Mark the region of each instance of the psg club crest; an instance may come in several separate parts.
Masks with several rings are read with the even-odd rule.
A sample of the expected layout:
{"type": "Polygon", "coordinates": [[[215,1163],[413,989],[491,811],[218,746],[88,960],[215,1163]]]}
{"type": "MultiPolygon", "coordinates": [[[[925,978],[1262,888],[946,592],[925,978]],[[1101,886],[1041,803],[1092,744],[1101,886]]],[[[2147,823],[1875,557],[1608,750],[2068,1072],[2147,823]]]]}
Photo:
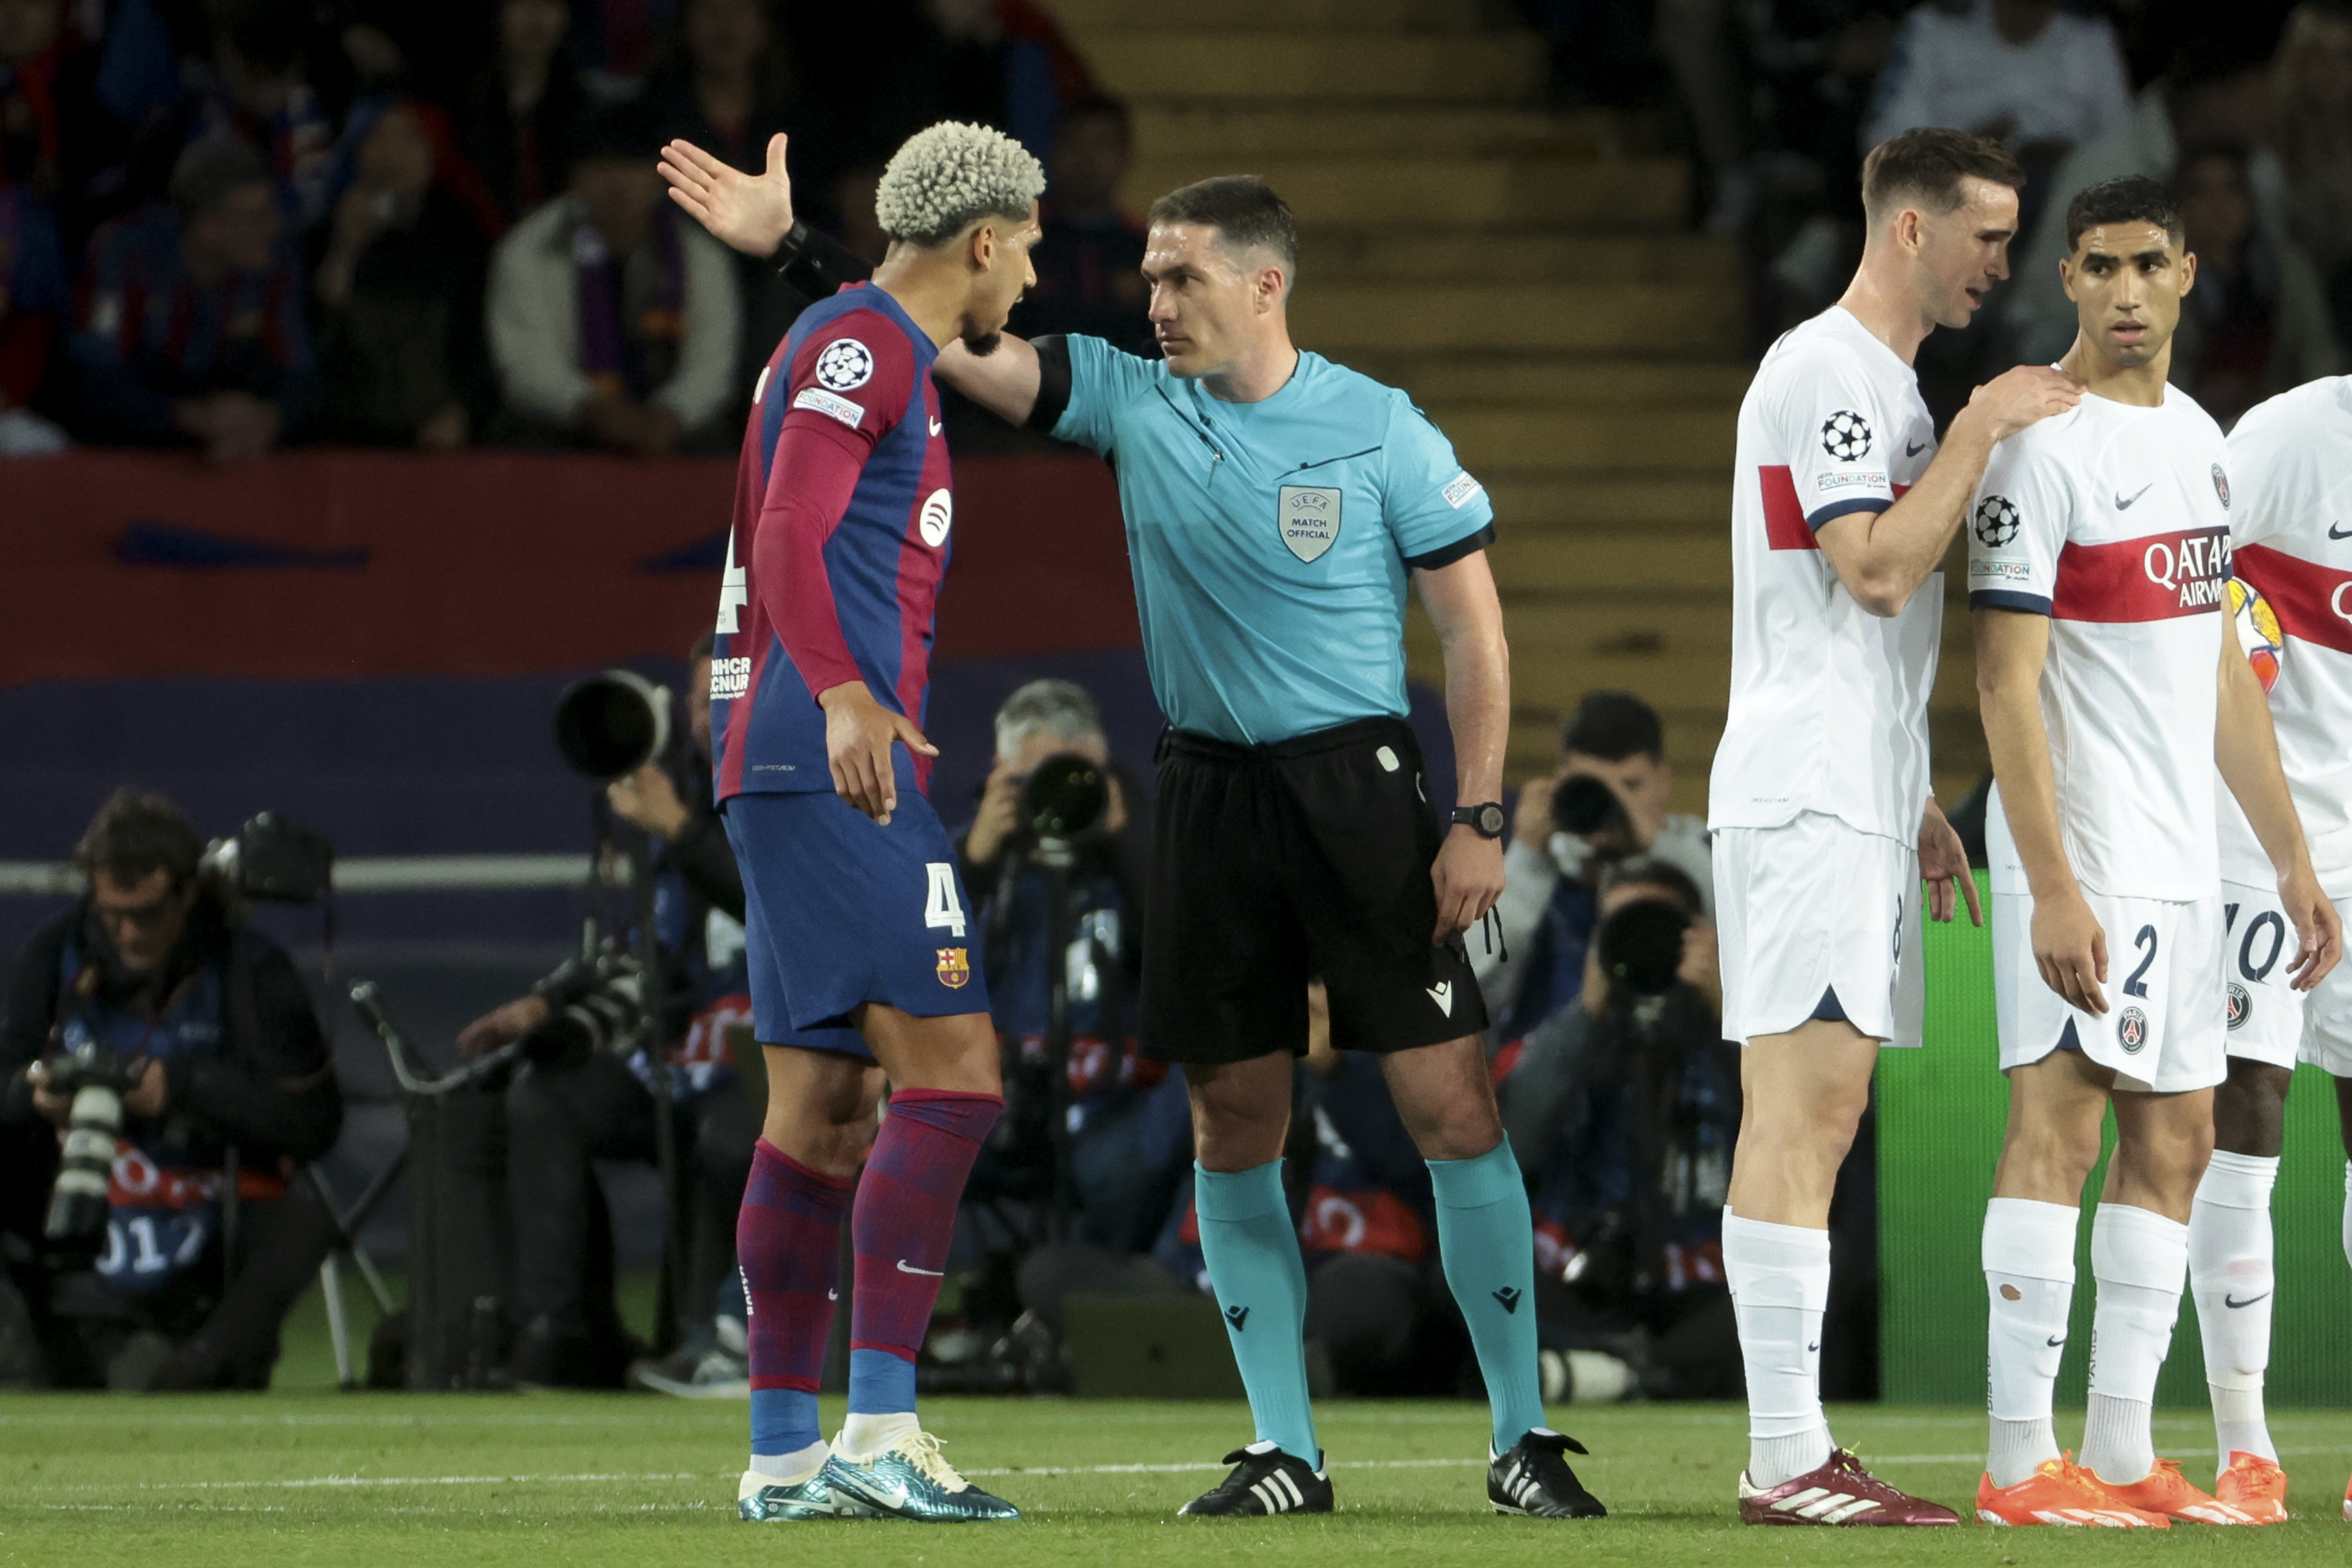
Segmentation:
{"type": "Polygon", "coordinates": [[[1277,494],[1277,530],[1283,545],[1301,562],[1314,562],[1336,542],[1341,525],[1341,490],[1336,487],[1282,486],[1277,494]]]}
{"type": "Polygon", "coordinates": [[[1972,527],[1976,538],[1988,548],[1998,549],[2007,545],[2016,538],[2021,527],[2020,517],[2014,504],[2002,495],[1990,495],[1980,501],[1975,510],[1972,527]]]}
{"type": "Polygon", "coordinates": [[[2147,1042],[2149,1026],[2147,1015],[2137,1007],[2126,1007],[2119,1016],[2116,1027],[2117,1040],[2126,1053],[2135,1055],[2142,1050],[2147,1042]]]}
{"type": "Polygon", "coordinates": [[[1836,461],[1849,463],[1858,461],[1871,451],[1874,434],[1867,421],[1861,413],[1849,410],[1841,410],[1832,414],[1822,426],[1822,438],[1824,451],[1836,461]]]}
{"type": "Polygon", "coordinates": [[[2232,980],[2228,987],[2227,1011],[2227,1029],[2233,1031],[2242,1028],[2251,1017],[2252,1002],[2250,992],[2243,985],[2232,980]]]}
{"type": "Polygon", "coordinates": [[[2211,465],[2211,477],[2218,497],[2225,510],[2229,508],[2231,501],[2231,491],[2224,469],[2219,463],[2211,465]]]}
{"type": "Polygon", "coordinates": [[[967,983],[971,976],[966,947],[937,948],[937,976],[941,984],[950,988],[960,988],[967,983]]]}

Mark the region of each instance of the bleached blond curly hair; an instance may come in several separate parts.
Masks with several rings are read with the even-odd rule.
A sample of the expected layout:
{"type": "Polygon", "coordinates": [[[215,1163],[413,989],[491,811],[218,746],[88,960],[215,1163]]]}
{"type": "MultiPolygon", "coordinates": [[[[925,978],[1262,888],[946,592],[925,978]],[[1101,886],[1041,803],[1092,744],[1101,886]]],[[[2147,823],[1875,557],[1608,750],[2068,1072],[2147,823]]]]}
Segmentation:
{"type": "Polygon", "coordinates": [[[875,215],[887,236],[927,248],[941,245],[983,216],[1025,217],[1047,183],[1042,164],[1020,142],[996,130],[966,122],[946,121],[930,126],[909,138],[890,159],[877,184],[875,215]]]}

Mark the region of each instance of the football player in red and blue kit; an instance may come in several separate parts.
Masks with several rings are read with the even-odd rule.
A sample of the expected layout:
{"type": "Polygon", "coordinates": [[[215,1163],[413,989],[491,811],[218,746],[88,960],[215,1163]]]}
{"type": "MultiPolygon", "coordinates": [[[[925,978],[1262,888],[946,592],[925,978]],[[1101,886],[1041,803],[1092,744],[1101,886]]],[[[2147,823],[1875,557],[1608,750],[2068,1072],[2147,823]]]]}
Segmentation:
{"type": "Polygon", "coordinates": [[[954,849],[924,792],[935,750],[922,735],[937,594],[948,562],[954,499],[931,362],[951,340],[987,353],[1032,274],[1043,170],[1019,144],[993,131],[948,122],[912,137],[890,162],[877,189],[877,214],[892,245],[871,283],[852,284],[803,311],[759,378],[743,450],[712,673],[717,796],[745,882],[751,988],[769,1077],[769,1107],[739,1224],[738,1249],[750,1310],[752,1458],[739,1490],[739,1513],[753,1521],[877,1515],[943,1521],[1018,1518],[1013,1507],[962,1480],[916,1420],[914,1366],[947,1259],[956,1208],[978,1149],[1002,1109],[997,1050],[954,849]],[[848,1422],[830,1447],[818,1429],[816,1387],[838,1289],[838,1233],[846,1214],[856,1251],[848,1422]],[[892,1099],[877,1133],[875,1103],[886,1077],[892,1099]]]}

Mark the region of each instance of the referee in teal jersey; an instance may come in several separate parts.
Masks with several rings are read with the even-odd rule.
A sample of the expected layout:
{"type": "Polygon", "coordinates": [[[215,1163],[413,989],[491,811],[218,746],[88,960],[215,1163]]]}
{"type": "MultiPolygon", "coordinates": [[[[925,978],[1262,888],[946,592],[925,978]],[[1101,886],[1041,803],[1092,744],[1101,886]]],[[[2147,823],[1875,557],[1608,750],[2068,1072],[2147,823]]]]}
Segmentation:
{"type": "MultiPolygon", "coordinates": [[[[1533,1232],[1520,1173],[1500,1126],[1483,1049],[1486,1009],[1460,941],[1502,892],[1500,775],[1508,727],[1508,655],[1485,549],[1494,537],[1491,504],[1441,434],[1401,392],[1292,345],[1285,309],[1297,273],[1297,230],[1288,206],[1255,177],[1224,176],[1179,189],[1153,204],[1143,270],[1160,360],[1143,360],[1082,335],[948,350],[934,373],[1003,417],[1097,451],[1115,467],[1153,687],[1167,718],[1156,800],[1152,918],[1144,935],[1142,1047],[1184,1068],[1192,1106],[1201,1244],[1257,1427],[1223,1483],[1184,1507],[1187,1515],[1328,1511],[1333,1499],[1310,1408],[1303,1345],[1306,1274],[1280,1177],[1296,1058],[1307,1050],[1308,981],[1326,982],[1335,1046],[1379,1053],[1395,1103],[1431,1169],[1444,1273],[1467,1324],[1493,1407],[1488,1495],[1496,1510],[1556,1519],[1602,1514],[1563,1458],[1581,1447],[1543,1425],[1535,1317],[1533,1232]],[[1406,716],[1402,616],[1415,585],[1442,640],[1462,806],[1440,827],[1406,716]]],[[[780,156],[763,178],[739,174],[698,154],[671,177],[688,210],[737,247],[769,255],[793,227],[780,156]]]]}

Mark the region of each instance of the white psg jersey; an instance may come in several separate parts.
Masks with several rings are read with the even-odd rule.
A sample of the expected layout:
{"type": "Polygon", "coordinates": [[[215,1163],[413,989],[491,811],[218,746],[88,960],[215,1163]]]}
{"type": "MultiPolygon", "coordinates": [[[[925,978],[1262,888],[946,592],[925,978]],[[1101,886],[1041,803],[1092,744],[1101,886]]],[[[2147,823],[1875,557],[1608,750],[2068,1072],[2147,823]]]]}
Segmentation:
{"type": "Polygon", "coordinates": [[[2220,658],[2230,564],[2231,488],[2222,433],[2202,409],[2175,387],[2159,408],[2141,408],[2087,394],[2074,409],[2029,426],[1996,447],[1969,520],[1970,604],[2051,616],[2051,641],[2039,690],[2064,848],[2077,879],[2105,895],[2186,901],[2218,895],[2220,874],[2213,782],[2220,658]]]}
{"type": "Polygon", "coordinates": [[[1942,577],[1933,574],[1895,618],[1874,616],[1853,600],[1816,543],[1815,531],[1838,516],[1887,510],[1927,466],[1935,451],[1933,423],[1911,368],[1843,308],[1835,307],[1783,335],[1766,356],[1742,402],[1738,429],[1733,528],[1734,601],[1731,685],[1727,726],[1711,769],[1709,828],[1777,828],[1809,811],[1835,817],[1860,831],[1915,843],[1928,789],[1927,710],[1941,631],[1942,577]]]}
{"type": "MultiPolygon", "coordinates": [[[[2284,770],[2322,886],[2337,898],[2352,896],[2352,376],[2313,382],[2262,403],[2243,416],[2228,439],[2229,470],[2236,490],[2231,515],[2236,574],[2261,591],[2279,618],[2285,641],[2270,704],[2284,770]]],[[[2224,875],[2252,886],[2270,886],[2276,875],[2233,799],[2221,802],[2224,875]]]]}

